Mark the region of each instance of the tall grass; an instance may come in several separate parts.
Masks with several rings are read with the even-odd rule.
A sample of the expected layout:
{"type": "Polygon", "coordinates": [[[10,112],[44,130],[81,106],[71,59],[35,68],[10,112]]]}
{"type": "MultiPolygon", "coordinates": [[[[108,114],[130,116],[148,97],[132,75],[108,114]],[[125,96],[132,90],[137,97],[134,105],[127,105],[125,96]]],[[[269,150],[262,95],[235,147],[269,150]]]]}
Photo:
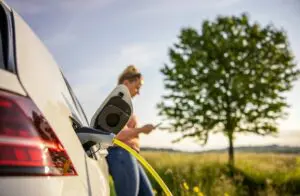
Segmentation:
{"type": "MultiPolygon", "coordinates": [[[[223,153],[194,154],[180,153],[154,152],[144,152],[142,154],[156,170],[167,184],[174,195],[213,195],[279,195],[300,195],[300,157],[294,155],[274,154],[268,153],[264,154],[246,153],[237,153],[235,157],[235,168],[232,172],[227,165],[227,154],[223,153]]],[[[154,188],[158,196],[163,194],[157,183],[151,179],[154,188]]]]}

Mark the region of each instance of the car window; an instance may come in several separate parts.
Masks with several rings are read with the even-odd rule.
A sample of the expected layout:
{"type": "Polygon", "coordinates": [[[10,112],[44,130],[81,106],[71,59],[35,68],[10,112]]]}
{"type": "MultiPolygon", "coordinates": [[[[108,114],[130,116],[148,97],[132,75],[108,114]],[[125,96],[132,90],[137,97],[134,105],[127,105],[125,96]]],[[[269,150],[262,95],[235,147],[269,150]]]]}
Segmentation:
{"type": "Polygon", "coordinates": [[[0,69],[5,69],[6,67],[6,61],[5,57],[7,56],[5,53],[5,48],[8,48],[5,46],[7,42],[7,21],[5,12],[0,3],[0,69]]]}
{"type": "Polygon", "coordinates": [[[2,4],[0,0],[0,67],[1,69],[5,69],[13,73],[16,73],[15,58],[14,42],[13,23],[12,16],[10,11],[6,6],[2,4]]]}
{"type": "Polygon", "coordinates": [[[1,28],[0,35],[0,68],[3,69],[5,68],[4,59],[3,49],[2,36],[2,31],[1,33],[2,29],[1,28]]]}

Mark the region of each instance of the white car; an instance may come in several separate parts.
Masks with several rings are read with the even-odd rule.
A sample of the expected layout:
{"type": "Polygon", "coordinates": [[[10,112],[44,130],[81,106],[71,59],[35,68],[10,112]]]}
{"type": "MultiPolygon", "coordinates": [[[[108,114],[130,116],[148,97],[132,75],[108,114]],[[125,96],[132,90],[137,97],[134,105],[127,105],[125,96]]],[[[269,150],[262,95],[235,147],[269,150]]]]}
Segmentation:
{"type": "Polygon", "coordinates": [[[77,195],[84,196],[106,196],[110,194],[107,164],[105,158],[107,154],[106,148],[113,138],[112,132],[116,133],[127,121],[132,111],[132,107],[128,92],[122,87],[115,90],[98,110],[94,118],[92,126],[103,131],[88,128],[89,124],[84,112],[67,81],[64,77],[59,67],[43,44],[22,18],[12,9],[0,0],[0,195],[19,196],[73,196],[77,195]]]}

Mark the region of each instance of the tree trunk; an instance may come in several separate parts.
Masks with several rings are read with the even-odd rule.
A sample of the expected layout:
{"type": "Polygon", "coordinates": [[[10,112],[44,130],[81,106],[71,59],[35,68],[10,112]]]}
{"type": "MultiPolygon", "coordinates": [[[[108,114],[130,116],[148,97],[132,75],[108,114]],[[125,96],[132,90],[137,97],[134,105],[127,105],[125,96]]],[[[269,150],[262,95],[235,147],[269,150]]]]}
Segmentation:
{"type": "Polygon", "coordinates": [[[233,139],[233,134],[231,133],[228,135],[229,143],[228,153],[229,157],[229,166],[234,167],[234,154],[233,139]]]}

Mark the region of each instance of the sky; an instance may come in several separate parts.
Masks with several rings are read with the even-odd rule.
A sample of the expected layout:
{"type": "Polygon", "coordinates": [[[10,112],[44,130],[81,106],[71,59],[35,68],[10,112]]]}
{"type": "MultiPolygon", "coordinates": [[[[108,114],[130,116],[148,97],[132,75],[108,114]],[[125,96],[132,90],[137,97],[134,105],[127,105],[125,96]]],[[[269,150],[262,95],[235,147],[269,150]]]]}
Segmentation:
{"type": "MultiPolygon", "coordinates": [[[[145,83],[141,90],[141,95],[133,99],[135,113],[138,117],[140,125],[160,122],[156,105],[164,94],[163,77],[159,70],[165,63],[169,63],[168,50],[176,41],[181,29],[185,27],[192,27],[199,30],[203,21],[207,19],[212,20],[219,15],[239,15],[244,12],[248,12],[251,21],[258,21],[262,26],[272,22],[276,27],[285,29],[297,62],[300,62],[300,29],[299,25],[300,13],[300,0],[191,0],[187,1],[177,0],[125,0],[121,1],[109,0],[15,0],[6,0],[6,2],[22,16],[48,48],[65,74],[82,105],[89,119],[112,89],[116,86],[118,76],[127,65],[134,64],[140,69],[144,76],[145,83]]],[[[291,107],[286,111],[290,114],[287,118],[278,121],[280,131],[277,137],[262,137],[249,134],[242,134],[236,135],[235,146],[256,145],[269,145],[273,144],[286,145],[298,145],[300,138],[300,106],[299,101],[300,81],[297,81],[292,91],[287,94],[287,100],[291,107]]],[[[192,139],[186,139],[179,143],[173,144],[172,140],[176,139],[182,135],[155,130],[150,135],[141,135],[141,145],[145,147],[171,148],[189,151],[199,151],[209,149],[223,148],[228,146],[228,141],[222,134],[210,135],[208,142],[204,147],[192,139]]]]}

